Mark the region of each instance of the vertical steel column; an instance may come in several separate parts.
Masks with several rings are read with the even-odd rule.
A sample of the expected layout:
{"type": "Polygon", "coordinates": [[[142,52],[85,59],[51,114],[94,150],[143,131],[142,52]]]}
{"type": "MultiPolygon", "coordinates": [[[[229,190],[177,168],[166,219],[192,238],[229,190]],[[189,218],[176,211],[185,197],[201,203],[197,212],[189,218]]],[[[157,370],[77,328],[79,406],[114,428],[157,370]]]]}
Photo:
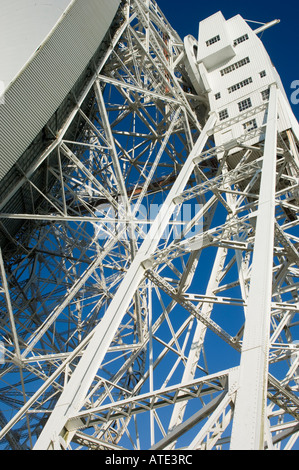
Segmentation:
{"type": "Polygon", "coordinates": [[[271,304],[274,237],[275,205],[276,159],[277,137],[277,90],[274,83],[271,87],[267,121],[265,143],[259,202],[256,223],[256,231],[252,265],[252,270],[248,302],[247,316],[245,326],[240,367],[239,387],[237,393],[231,443],[231,450],[256,450],[264,448],[264,429],[266,417],[266,406],[268,371],[268,357],[271,304]]]}

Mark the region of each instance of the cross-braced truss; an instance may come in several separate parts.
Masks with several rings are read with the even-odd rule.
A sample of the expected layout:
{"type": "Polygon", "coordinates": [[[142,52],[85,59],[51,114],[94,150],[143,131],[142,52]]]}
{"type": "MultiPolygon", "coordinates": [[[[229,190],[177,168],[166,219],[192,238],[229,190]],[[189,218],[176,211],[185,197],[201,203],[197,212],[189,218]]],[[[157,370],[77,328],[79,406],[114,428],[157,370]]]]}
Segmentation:
{"type": "MultiPolygon", "coordinates": [[[[0,371],[1,447],[15,449],[155,449],[212,449],[233,447],[241,416],[240,408],[243,371],[246,366],[246,342],[252,331],[249,312],[262,310],[265,321],[254,319],[262,339],[252,347],[261,350],[267,373],[256,379],[256,386],[266,383],[265,408],[260,414],[263,448],[293,448],[298,436],[298,325],[298,134],[292,130],[280,135],[270,119],[261,127],[241,136],[235,146],[214,146],[213,137],[217,124],[215,115],[208,116],[208,101],[193,90],[185,69],[183,43],[168,23],[154,1],[131,0],[123,3],[111,31],[110,46],[102,55],[79,94],[72,96],[72,108],[58,130],[52,120],[44,131],[48,144],[29,169],[19,170],[19,181],[1,203],[1,232],[4,239],[0,258],[1,276],[1,333],[6,357],[0,371]],[[266,244],[272,260],[263,267],[272,292],[269,305],[254,306],[251,292],[260,280],[255,254],[267,229],[273,230],[273,246],[266,244]],[[12,213],[7,210],[9,200],[22,194],[22,213],[12,213]],[[261,207],[270,202],[273,208],[272,219],[261,217],[261,207]],[[263,182],[270,165],[274,166],[272,187],[263,182]],[[260,144],[251,147],[248,142],[257,135],[261,136],[260,144]]],[[[271,89],[269,104],[263,106],[264,112],[275,117],[277,93],[271,89]]]]}

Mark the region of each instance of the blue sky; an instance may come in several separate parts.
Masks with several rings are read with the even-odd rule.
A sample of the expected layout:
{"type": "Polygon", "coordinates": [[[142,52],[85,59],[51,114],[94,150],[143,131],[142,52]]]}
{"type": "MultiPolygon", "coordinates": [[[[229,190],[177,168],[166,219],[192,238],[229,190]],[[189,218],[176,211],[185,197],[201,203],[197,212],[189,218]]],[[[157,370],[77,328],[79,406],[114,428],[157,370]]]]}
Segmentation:
{"type": "MultiPolygon", "coordinates": [[[[299,11],[298,0],[273,1],[269,0],[252,0],[243,2],[235,0],[228,1],[220,0],[207,1],[193,0],[156,0],[159,6],[173,27],[179,34],[182,39],[188,34],[191,34],[197,38],[198,32],[198,22],[215,13],[221,10],[226,20],[239,13],[244,19],[266,23],[277,18],[281,20],[279,24],[267,30],[263,33],[262,40],[271,58],[273,63],[281,77],[287,95],[290,99],[295,90],[291,88],[292,81],[299,80],[299,63],[298,59],[299,33],[298,17],[299,11]]],[[[293,111],[299,121],[299,104],[292,104],[293,111]]],[[[254,29],[259,25],[249,24],[254,29]]],[[[299,92],[296,96],[299,98],[299,92]]]]}

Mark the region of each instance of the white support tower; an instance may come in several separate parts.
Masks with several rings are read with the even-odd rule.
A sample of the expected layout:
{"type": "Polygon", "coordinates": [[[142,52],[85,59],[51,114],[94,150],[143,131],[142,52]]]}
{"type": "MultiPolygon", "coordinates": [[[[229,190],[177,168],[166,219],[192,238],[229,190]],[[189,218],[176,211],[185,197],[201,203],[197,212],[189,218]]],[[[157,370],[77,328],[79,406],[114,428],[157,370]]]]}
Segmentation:
{"type": "Polygon", "coordinates": [[[48,450],[73,449],[120,450],[257,450],[298,448],[299,426],[299,299],[298,233],[299,129],[278,75],[258,35],[277,21],[262,25],[254,31],[240,15],[226,20],[221,11],[200,22],[198,39],[188,35],[183,41],[175,32],[154,0],[73,0],[63,5],[64,10],[41,44],[5,89],[5,104],[0,107],[0,303],[0,335],[5,354],[0,367],[0,449],[48,450]]]}

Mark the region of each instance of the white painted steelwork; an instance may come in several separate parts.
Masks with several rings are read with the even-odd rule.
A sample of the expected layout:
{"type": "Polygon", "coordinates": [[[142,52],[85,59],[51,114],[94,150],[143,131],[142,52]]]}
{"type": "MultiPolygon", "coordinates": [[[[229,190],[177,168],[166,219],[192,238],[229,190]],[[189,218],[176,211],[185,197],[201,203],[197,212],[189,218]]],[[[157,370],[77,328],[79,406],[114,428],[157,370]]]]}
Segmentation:
{"type": "Polygon", "coordinates": [[[73,90],[74,98],[47,122],[40,145],[10,169],[17,178],[13,186],[6,173],[1,184],[0,215],[1,243],[0,260],[1,332],[5,350],[5,361],[0,370],[0,401],[8,408],[0,407],[0,446],[12,449],[62,449],[135,450],[286,449],[296,448],[298,433],[298,274],[298,168],[299,127],[287,101],[280,79],[257,35],[277,22],[266,24],[253,31],[239,15],[226,21],[220,12],[200,22],[199,41],[189,35],[182,41],[153,0],[132,0],[122,2],[100,48],[73,90]]]}

